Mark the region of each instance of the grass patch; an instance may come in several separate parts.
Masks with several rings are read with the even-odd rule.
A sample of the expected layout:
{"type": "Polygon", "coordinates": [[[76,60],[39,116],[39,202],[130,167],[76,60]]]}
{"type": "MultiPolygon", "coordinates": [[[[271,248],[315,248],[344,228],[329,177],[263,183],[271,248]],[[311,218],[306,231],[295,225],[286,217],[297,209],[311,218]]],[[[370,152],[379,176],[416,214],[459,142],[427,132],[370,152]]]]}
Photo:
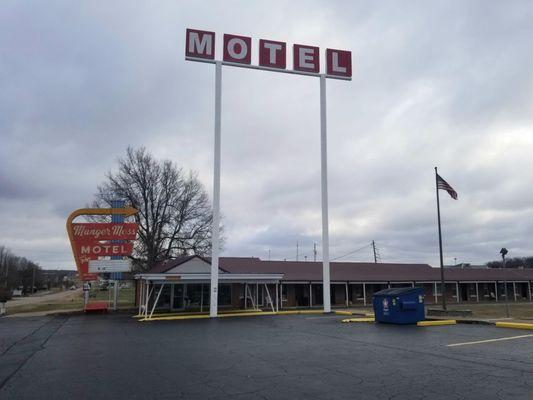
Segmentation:
{"type": "MultiPolygon", "coordinates": [[[[135,302],[135,288],[128,288],[126,289],[120,289],[119,294],[119,298],[118,300],[119,306],[126,306],[133,307],[135,302]]],[[[113,298],[114,290],[104,290],[106,291],[99,290],[95,290],[90,292],[90,301],[107,301],[113,298]]]]}
{"type": "Polygon", "coordinates": [[[12,306],[7,308],[7,314],[9,315],[23,313],[39,312],[61,310],[83,310],[83,301],[78,302],[64,303],[44,303],[32,304],[16,306],[12,306]]]}
{"type": "MultiPolygon", "coordinates": [[[[472,311],[472,317],[482,319],[492,319],[505,318],[506,316],[505,304],[501,302],[493,303],[470,303],[452,304],[448,303],[448,310],[460,310],[458,311],[468,310],[472,311]]],[[[510,315],[511,317],[518,320],[533,320],[533,302],[516,302],[518,303],[509,302],[510,315]]],[[[356,314],[364,314],[373,311],[371,305],[366,307],[350,307],[350,311],[356,314]]],[[[440,304],[426,304],[426,308],[436,309],[440,308],[440,304]]]]}
{"type": "MultiPolygon", "coordinates": [[[[485,304],[457,304],[449,305],[448,310],[471,310],[474,317],[487,319],[496,318],[504,318],[506,315],[506,306],[502,303],[489,303],[485,304]]],[[[509,303],[510,317],[517,319],[533,319],[533,303],[509,303]]]]}
{"type": "MultiPolygon", "coordinates": [[[[73,293],[73,295],[59,300],[52,300],[47,302],[43,302],[21,305],[13,305],[7,307],[7,314],[12,314],[38,312],[61,310],[83,310],[83,292],[79,293],[73,293]]],[[[135,294],[135,288],[129,288],[127,289],[121,289],[119,293],[118,306],[120,308],[130,308],[134,306],[135,294]]],[[[109,291],[91,290],[89,302],[96,301],[108,301],[113,291],[109,291]]]]}

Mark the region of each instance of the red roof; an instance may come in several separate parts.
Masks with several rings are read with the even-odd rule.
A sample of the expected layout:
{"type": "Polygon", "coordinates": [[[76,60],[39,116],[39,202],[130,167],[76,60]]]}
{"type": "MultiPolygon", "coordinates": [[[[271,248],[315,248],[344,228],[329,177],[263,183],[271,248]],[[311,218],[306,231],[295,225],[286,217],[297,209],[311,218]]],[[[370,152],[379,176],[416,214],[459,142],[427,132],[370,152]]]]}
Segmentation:
{"type": "MultiPolygon", "coordinates": [[[[440,281],[440,268],[433,268],[427,264],[375,263],[351,262],[330,262],[331,281],[377,282],[400,281],[440,281]]],[[[284,274],[283,281],[322,281],[322,262],[294,261],[265,261],[258,258],[230,257],[220,257],[219,262],[220,268],[231,273],[279,273],[284,274]]],[[[502,270],[498,269],[454,268],[445,268],[445,280],[450,281],[493,281],[506,279],[510,281],[533,280],[533,269],[509,269],[502,270]]],[[[154,273],[162,273],[195,257],[189,256],[166,261],[157,265],[149,272],[154,273]]],[[[210,262],[210,258],[204,258],[205,262],[210,262]]]]}
{"type": "Polygon", "coordinates": [[[183,256],[163,261],[155,265],[149,272],[150,273],[163,273],[187,261],[197,256],[192,255],[194,256],[183,256]]]}

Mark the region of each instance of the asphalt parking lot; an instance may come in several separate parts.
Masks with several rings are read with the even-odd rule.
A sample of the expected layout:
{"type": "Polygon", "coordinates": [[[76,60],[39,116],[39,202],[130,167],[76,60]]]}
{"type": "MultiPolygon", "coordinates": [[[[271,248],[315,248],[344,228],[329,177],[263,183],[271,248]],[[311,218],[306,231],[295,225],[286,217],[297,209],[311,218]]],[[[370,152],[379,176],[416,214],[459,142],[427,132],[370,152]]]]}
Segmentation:
{"type": "Polygon", "coordinates": [[[437,399],[533,399],[533,332],[498,328],[484,325],[464,325],[425,327],[372,324],[342,324],[340,316],[303,315],[250,317],[203,320],[139,322],[127,315],[81,315],[31,318],[0,318],[0,399],[61,399],[84,398],[115,399],[437,399]]]}

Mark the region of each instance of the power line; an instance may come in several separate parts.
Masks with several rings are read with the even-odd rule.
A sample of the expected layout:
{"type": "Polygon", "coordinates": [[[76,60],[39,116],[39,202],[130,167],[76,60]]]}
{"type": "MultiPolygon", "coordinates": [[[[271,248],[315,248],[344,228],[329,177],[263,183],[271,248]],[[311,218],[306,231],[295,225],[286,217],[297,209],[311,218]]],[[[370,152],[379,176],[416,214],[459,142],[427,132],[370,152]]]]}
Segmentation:
{"type": "Polygon", "coordinates": [[[409,249],[396,246],[392,246],[385,243],[383,247],[396,250],[400,250],[402,252],[407,253],[411,252],[409,253],[429,254],[433,252],[430,250],[420,250],[409,248],[409,249]]]}
{"type": "Polygon", "coordinates": [[[299,243],[297,243],[297,249],[298,253],[297,254],[297,258],[293,257],[295,256],[280,257],[280,259],[282,259],[285,261],[289,261],[293,260],[298,261],[303,257],[309,256],[307,257],[309,257],[313,255],[314,254],[314,250],[310,251],[311,252],[301,253],[299,251],[299,243]]]}
{"type": "Polygon", "coordinates": [[[369,244],[367,244],[357,249],[343,255],[335,258],[332,258],[331,261],[337,260],[343,258],[347,256],[355,253],[365,249],[373,245],[369,244]]]}
{"type": "Polygon", "coordinates": [[[287,261],[292,261],[290,260],[299,261],[300,258],[310,256],[314,253],[313,252],[309,252],[307,253],[299,254],[299,259],[297,260],[294,256],[290,257],[282,257],[287,261]]]}

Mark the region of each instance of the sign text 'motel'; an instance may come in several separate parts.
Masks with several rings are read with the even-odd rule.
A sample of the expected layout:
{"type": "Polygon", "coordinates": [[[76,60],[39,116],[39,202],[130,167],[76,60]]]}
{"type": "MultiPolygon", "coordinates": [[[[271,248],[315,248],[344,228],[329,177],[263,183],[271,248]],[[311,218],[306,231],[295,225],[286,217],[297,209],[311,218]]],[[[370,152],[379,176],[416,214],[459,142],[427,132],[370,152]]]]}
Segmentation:
{"type": "Polygon", "coordinates": [[[220,228],[221,135],[222,85],[222,66],[228,66],[312,76],[318,78],[320,87],[320,126],[322,231],[322,252],[323,298],[324,312],[331,313],[329,243],[329,229],[327,175],[327,122],[326,99],[326,82],[328,78],[349,81],[352,75],[351,51],[332,49],[325,49],[325,73],[320,73],[320,49],[315,46],[293,44],[292,70],[287,69],[287,43],[278,41],[260,39],[258,45],[258,65],[252,65],[252,38],[245,36],[223,34],[223,60],[215,60],[215,32],[192,29],[186,29],[185,58],[191,61],[215,64],[214,106],[214,137],[213,212],[211,238],[210,301],[210,317],[217,317],[218,307],[218,289],[220,228]]]}
{"type": "MultiPolygon", "coordinates": [[[[215,60],[215,32],[190,29],[186,30],[186,57],[210,60],[215,60]]],[[[223,62],[243,64],[251,65],[252,45],[250,37],[224,34],[223,47],[223,62]]],[[[259,39],[259,66],[271,69],[285,70],[287,66],[286,57],[286,43],[278,41],[259,39]]],[[[320,70],[320,52],[318,47],[306,45],[293,44],[293,70],[306,73],[319,74],[320,70]]],[[[326,75],[334,77],[351,78],[352,70],[351,51],[328,49],[326,51],[326,75]]]]}

